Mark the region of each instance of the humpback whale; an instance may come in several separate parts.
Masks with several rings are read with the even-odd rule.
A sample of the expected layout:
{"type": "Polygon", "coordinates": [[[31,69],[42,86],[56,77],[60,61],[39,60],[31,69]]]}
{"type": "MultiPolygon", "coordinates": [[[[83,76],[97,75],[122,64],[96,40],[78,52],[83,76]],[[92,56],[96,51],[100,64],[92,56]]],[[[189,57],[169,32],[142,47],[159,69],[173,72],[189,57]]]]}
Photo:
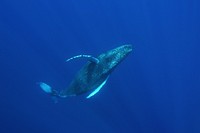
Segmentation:
{"type": "Polygon", "coordinates": [[[95,95],[106,83],[110,75],[120,62],[122,62],[132,50],[132,45],[123,45],[118,47],[101,54],[97,57],[93,57],[92,55],[78,55],[70,58],[65,61],[67,62],[77,58],[87,58],[88,60],[86,64],[78,71],[68,88],[58,91],[54,89],[50,86],[44,82],[40,82],[38,83],[42,90],[54,97],[66,98],[67,97],[80,95],[84,93],[91,92],[86,98],[89,98],[95,95]]]}

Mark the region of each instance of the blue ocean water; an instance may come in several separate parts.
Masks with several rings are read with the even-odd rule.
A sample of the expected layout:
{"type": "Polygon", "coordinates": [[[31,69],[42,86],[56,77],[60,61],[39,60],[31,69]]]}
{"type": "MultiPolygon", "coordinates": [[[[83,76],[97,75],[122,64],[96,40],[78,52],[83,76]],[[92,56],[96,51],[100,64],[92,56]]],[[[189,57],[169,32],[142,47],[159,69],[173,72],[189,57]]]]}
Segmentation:
{"type": "Polygon", "coordinates": [[[57,1],[49,0],[0,0],[0,7],[0,87],[1,91],[0,96],[0,133],[104,133],[200,133],[200,51],[200,8],[199,10],[200,1],[196,0],[169,0],[165,1],[155,0],[150,1],[148,0],[103,0],[99,1],[87,0],[61,0],[57,1]],[[127,43],[133,45],[134,49],[132,53],[118,66],[100,92],[90,99],[86,99],[82,96],[73,97],[65,99],[59,99],[57,104],[37,86],[37,82],[43,81],[60,90],[67,87],[75,74],[86,61],[84,60],[75,60],[67,64],[65,60],[70,57],[79,54],[91,54],[96,56],[108,50],[127,43]]]}

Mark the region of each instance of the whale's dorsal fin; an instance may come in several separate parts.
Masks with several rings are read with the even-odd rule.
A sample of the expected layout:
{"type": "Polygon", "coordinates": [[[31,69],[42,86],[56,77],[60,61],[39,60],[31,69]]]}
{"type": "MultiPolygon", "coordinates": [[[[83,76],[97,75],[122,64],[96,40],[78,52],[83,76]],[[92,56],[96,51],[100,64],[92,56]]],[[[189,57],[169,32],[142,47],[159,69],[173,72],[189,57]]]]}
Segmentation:
{"type": "Polygon", "coordinates": [[[109,76],[95,89],[95,90],[86,97],[87,99],[93,96],[97,93],[98,93],[101,88],[105,85],[107,81],[109,76]]]}
{"type": "Polygon", "coordinates": [[[88,60],[97,64],[99,63],[99,59],[97,59],[97,58],[90,55],[77,55],[75,56],[74,56],[66,60],[66,62],[67,62],[74,59],[78,58],[82,58],[82,57],[86,58],[90,59],[88,60]]]}

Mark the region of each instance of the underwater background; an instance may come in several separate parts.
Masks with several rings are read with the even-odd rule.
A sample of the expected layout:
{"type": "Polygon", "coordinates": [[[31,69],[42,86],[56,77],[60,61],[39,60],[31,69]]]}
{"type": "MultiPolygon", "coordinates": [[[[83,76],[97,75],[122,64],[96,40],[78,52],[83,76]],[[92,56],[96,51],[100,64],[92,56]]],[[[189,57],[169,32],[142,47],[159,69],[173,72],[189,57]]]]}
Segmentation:
{"type": "Polygon", "coordinates": [[[0,98],[0,133],[102,133],[200,133],[200,14],[200,0],[167,0],[165,1],[157,0],[66,0],[0,0],[0,98]],[[111,75],[105,86],[94,96],[87,100],[84,95],[62,99],[58,99],[58,103],[54,103],[50,96],[46,94],[38,87],[37,82],[44,81],[54,88],[61,90],[67,87],[75,74],[87,60],[83,59],[79,59],[65,63],[66,59],[79,54],[90,54],[96,56],[106,51],[124,44],[132,44],[133,48],[133,52],[119,65],[111,75]]]}

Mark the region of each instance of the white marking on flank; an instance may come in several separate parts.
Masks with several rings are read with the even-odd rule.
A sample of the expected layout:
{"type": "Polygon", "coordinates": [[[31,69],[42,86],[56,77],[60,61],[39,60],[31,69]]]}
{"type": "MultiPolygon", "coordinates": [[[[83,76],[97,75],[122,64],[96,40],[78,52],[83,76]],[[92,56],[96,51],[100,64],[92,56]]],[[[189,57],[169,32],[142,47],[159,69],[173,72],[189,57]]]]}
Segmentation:
{"type": "Polygon", "coordinates": [[[100,89],[104,86],[107,81],[109,76],[104,80],[105,81],[101,84],[99,85],[101,86],[99,86],[90,94],[86,97],[87,99],[93,96],[97,93],[98,93],[100,89]]]}

